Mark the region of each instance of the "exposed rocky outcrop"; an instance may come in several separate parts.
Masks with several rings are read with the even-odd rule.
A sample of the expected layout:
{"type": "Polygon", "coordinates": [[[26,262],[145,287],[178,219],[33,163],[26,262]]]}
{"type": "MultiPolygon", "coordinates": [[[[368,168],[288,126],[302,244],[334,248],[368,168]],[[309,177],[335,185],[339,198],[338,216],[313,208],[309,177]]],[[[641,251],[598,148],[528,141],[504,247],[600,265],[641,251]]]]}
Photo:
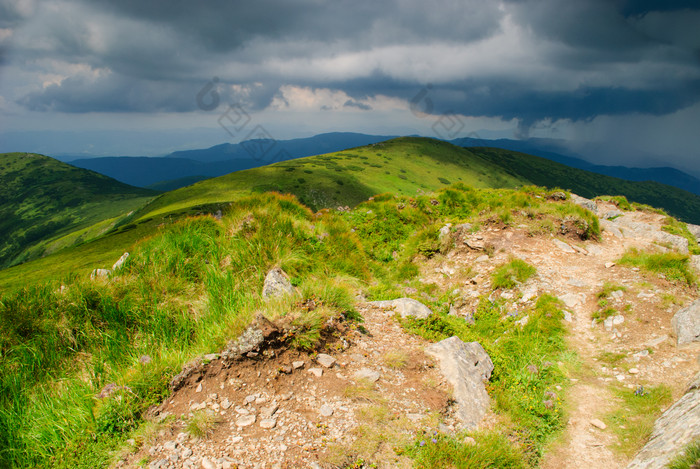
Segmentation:
{"type": "Polygon", "coordinates": [[[294,293],[294,288],[291,283],[287,274],[281,268],[272,268],[267,274],[264,282],[262,294],[265,299],[269,298],[282,296],[294,293]]]}
{"type": "Polygon", "coordinates": [[[598,210],[597,205],[594,201],[577,195],[572,193],[571,196],[571,201],[578,205],[591,211],[597,214],[598,210]]]}
{"type": "Polygon", "coordinates": [[[108,269],[104,269],[98,268],[92,271],[90,275],[90,279],[93,280],[100,279],[104,279],[108,278],[112,271],[108,269]]]}
{"type": "Polygon", "coordinates": [[[650,439],[626,468],[630,469],[656,469],[665,467],[682,449],[686,445],[700,436],[700,374],[698,374],[693,383],[683,397],[667,410],[662,415],[656,422],[650,439]]]}
{"type": "Polygon", "coordinates": [[[677,339],[677,345],[682,346],[700,341],[700,300],[697,300],[689,306],[678,311],[674,316],[672,320],[672,326],[677,339]]]}
{"type": "Polygon", "coordinates": [[[115,271],[119,270],[124,264],[128,258],[130,254],[126,252],[112,265],[112,270],[115,271]]]}
{"type": "Polygon", "coordinates": [[[700,242],[700,226],[698,225],[691,224],[687,224],[687,227],[690,232],[694,235],[699,242],[700,242]]]}
{"type": "Polygon", "coordinates": [[[456,416],[465,429],[473,429],[477,427],[487,412],[490,404],[490,399],[486,390],[484,382],[489,379],[494,368],[492,361],[481,345],[476,342],[465,343],[457,337],[453,336],[430,346],[425,349],[426,353],[438,360],[441,373],[452,386],[455,400],[457,404],[456,416]]]}
{"type": "Polygon", "coordinates": [[[671,234],[660,229],[657,225],[638,220],[630,213],[626,213],[611,220],[601,221],[601,226],[608,230],[619,230],[623,236],[631,238],[652,240],[660,245],[666,245],[684,254],[688,254],[688,240],[681,236],[671,234]]]}
{"type": "Polygon", "coordinates": [[[373,306],[383,309],[392,309],[399,313],[402,318],[410,317],[414,317],[418,319],[424,319],[430,316],[432,312],[428,307],[416,300],[408,298],[398,298],[400,299],[381,301],[376,301],[369,303],[373,306]]]}

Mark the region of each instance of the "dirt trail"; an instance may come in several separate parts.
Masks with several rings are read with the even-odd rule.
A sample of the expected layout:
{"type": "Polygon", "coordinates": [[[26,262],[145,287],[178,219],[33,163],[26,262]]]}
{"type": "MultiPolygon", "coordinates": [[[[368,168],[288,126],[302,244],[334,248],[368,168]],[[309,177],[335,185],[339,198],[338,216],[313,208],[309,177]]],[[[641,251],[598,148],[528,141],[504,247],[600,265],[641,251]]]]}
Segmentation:
{"type": "MultiPolygon", "coordinates": [[[[514,308],[534,293],[549,293],[562,299],[571,313],[568,342],[581,361],[581,369],[568,391],[568,425],[562,438],[550,448],[541,464],[544,469],[575,468],[622,468],[630,460],[615,449],[616,437],[609,429],[602,430],[591,425],[591,419],[601,419],[619,404],[610,388],[614,382],[631,388],[662,384],[669,385],[676,400],[698,371],[697,349],[678,350],[671,336],[670,320],[676,311],[698,297],[686,288],[632,268],[613,265],[628,248],[663,250],[653,239],[621,236],[605,231],[600,242],[540,236],[529,237],[523,229],[495,228],[481,230],[469,245],[492,246],[496,253],[486,262],[482,251],[466,248],[457,249],[449,253],[446,260],[433,263],[426,270],[426,281],[438,282],[445,289],[459,287],[463,295],[473,299],[461,308],[467,311],[474,307],[478,296],[491,293],[487,274],[511,257],[522,258],[537,268],[538,276],[520,287],[524,297],[519,301],[513,297],[514,308]],[[608,330],[602,323],[592,324],[594,313],[600,309],[596,295],[606,282],[623,286],[627,289],[608,301],[625,319],[608,330]],[[607,354],[624,354],[617,367],[607,366],[602,359],[607,354]],[[477,266],[477,276],[470,282],[459,276],[468,265],[477,266]]],[[[663,216],[635,211],[626,216],[635,223],[642,223],[658,229],[662,224],[663,216]]],[[[616,210],[613,205],[598,203],[600,213],[616,210]]]]}
{"type": "MultiPolygon", "coordinates": [[[[274,350],[266,356],[254,357],[227,368],[212,362],[202,379],[176,392],[159,410],[168,418],[145,443],[135,442],[133,452],[126,454],[116,467],[136,467],[143,460],[152,468],[245,468],[328,467],[328,463],[349,463],[367,452],[382,462],[382,467],[409,467],[411,462],[393,453],[392,445],[445,414],[450,390],[424,351],[427,342],[405,333],[391,318],[392,314],[359,302],[366,332],[348,331],[329,353],[336,361],[330,368],[318,363],[317,357],[291,350],[274,350]],[[183,427],[190,414],[205,409],[217,412],[218,421],[208,438],[190,438],[183,427]],[[366,387],[361,376],[375,383],[366,387]]],[[[421,281],[436,284],[442,292],[459,290],[461,299],[456,314],[468,314],[476,305],[480,295],[492,295],[489,273],[514,256],[535,265],[538,275],[514,291],[498,293],[517,311],[531,305],[538,295],[549,292],[566,302],[570,346],[582,361],[568,391],[568,424],[563,436],[550,448],[540,466],[546,469],[573,468],[624,468],[629,458],[615,450],[616,435],[591,425],[591,419],[601,419],[619,404],[610,388],[614,384],[634,388],[665,383],[671,387],[675,400],[698,370],[697,349],[678,350],[670,335],[670,320],[674,313],[698,295],[684,287],[635,269],[613,265],[629,247],[661,249],[650,239],[620,236],[608,230],[599,242],[528,234],[527,227],[489,227],[472,234],[468,244],[458,237],[455,250],[421,264],[421,281]],[[599,310],[597,294],[606,282],[626,287],[608,300],[625,320],[610,327],[592,323],[592,315],[599,310]],[[606,353],[624,357],[613,365],[603,360],[606,353]],[[485,256],[483,247],[493,248],[491,257],[485,256]]],[[[629,215],[636,221],[658,227],[663,220],[659,215],[637,212],[629,215]]],[[[615,210],[613,205],[599,204],[600,212],[615,210]]],[[[448,416],[445,422],[448,428],[455,423],[448,416]]]]}

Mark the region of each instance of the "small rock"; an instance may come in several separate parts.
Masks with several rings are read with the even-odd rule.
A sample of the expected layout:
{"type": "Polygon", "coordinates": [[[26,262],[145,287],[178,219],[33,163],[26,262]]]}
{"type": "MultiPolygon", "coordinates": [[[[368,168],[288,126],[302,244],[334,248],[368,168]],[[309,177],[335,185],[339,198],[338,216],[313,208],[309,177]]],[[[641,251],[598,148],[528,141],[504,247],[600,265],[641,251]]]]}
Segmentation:
{"type": "Polygon", "coordinates": [[[591,419],[590,422],[591,425],[601,430],[605,430],[607,427],[605,423],[598,419],[591,419]]]}
{"type": "Polygon", "coordinates": [[[174,441],[166,441],[168,442],[164,443],[163,448],[167,451],[174,451],[177,447],[177,443],[174,441]]]}
{"type": "Polygon", "coordinates": [[[262,419],[259,424],[260,427],[264,429],[271,429],[275,427],[276,425],[276,420],[274,419],[262,419]]]}
{"type": "Polygon", "coordinates": [[[181,456],[184,458],[189,458],[191,455],[192,457],[193,452],[190,448],[184,448],[181,453],[181,456]]]}
{"type": "Polygon", "coordinates": [[[363,368],[354,373],[354,377],[357,379],[362,379],[367,380],[371,382],[377,382],[380,378],[380,372],[367,368],[363,368]]]}
{"type": "Polygon", "coordinates": [[[330,368],[331,367],[336,363],[336,359],[329,355],[327,354],[321,353],[316,357],[316,361],[320,364],[326,368],[330,368]]]}
{"type": "Polygon", "coordinates": [[[261,414],[263,417],[270,418],[278,409],[278,405],[276,404],[272,404],[272,405],[265,407],[261,409],[261,414]]]}
{"type": "Polygon", "coordinates": [[[202,383],[199,383],[196,389],[195,388],[195,392],[199,393],[202,392],[202,387],[203,389],[202,383]]]}
{"type": "Polygon", "coordinates": [[[554,240],[554,244],[562,251],[566,253],[570,253],[572,254],[577,252],[568,244],[555,238],[554,240]]]}
{"type": "Polygon", "coordinates": [[[631,368],[629,371],[630,374],[638,374],[639,372],[640,371],[636,368],[631,368]]]}
{"type": "Polygon", "coordinates": [[[616,265],[614,262],[606,262],[605,264],[605,268],[607,269],[611,268],[616,265]]]}
{"type": "Polygon", "coordinates": [[[326,404],[322,405],[319,411],[320,415],[324,417],[329,417],[333,415],[334,411],[332,407],[326,404]]]}
{"type": "Polygon", "coordinates": [[[323,369],[319,368],[311,368],[307,370],[309,371],[308,372],[320,378],[323,374],[323,369]]]}
{"type": "Polygon", "coordinates": [[[204,457],[201,462],[201,465],[203,469],[216,469],[216,467],[215,463],[210,460],[206,457],[204,457]]]}
{"type": "Polygon", "coordinates": [[[487,255],[481,255],[475,259],[475,262],[479,263],[486,262],[489,260],[489,256],[487,255]]]}
{"type": "Polygon", "coordinates": [[[236,425],[239,427],[246,427],[251,425],[255,423],[256,419],[256,417],[253,413],[252,415],[246,415],[241,417],[236,420],[236,425]]]}
{"type": "Polygon", "coordinates": [[[464,444],[470,446],[471,446],[476,444],[476,440],[474,438],[470,437],[465,437],[463,441],[464,444]]]}
{"type": "Polygon", "coordinates": [[[222,401],[221,406],[224,410],[228,410],[232,405],[232,403],[227,399],[229,398],[226,398],[222,401]]]}
{"type": "Polygon", "coordinates": [[[529,320],[529,315],[527,315],[522,318],[514,322],[516,323],[513,323],[517,325],[523,327],[528,324],[529,320]]]}
{"type": "Polygon", "coordinates": [[[264,283],[262,294],[263,298],[268,298],[282,296],[292,294],[294,293],[294,288],[291,283],[287,274],[281,268],[272,268],[267,274],[264,283]]]}
{"type": "Polygon", "coordinates": [[[305,363],[304,361],[293,361],[292,364],[293,369],[299,369],[304,367],[305,363]]]}

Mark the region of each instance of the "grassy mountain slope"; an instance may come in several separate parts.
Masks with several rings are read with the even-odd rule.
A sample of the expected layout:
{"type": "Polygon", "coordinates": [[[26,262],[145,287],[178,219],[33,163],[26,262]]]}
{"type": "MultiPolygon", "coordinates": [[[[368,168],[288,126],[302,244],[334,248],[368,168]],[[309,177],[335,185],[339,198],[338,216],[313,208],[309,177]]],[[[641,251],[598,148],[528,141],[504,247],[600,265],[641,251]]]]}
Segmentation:
{"type": "Polygon", "coordinates": [[[500,166],[513,177],[525,178],[533,184],[548,187],[563,187],[584,197],[590,198],[601,195],[622,195],[632,201],[663,209],[670,214],[688,223],[700,224],[700,196],[675,187],[652,181],[634,182],[574,168],[539,157],[511,151],[492,148],[476,147],[468,150],[484,159],[500,166]]]}
{"type": "Polygon", "coordinates": [[[194,205],[232,201],[251,192],[275,191],[294,194],[304,204],[315,210],[346,205],[353,206],[378,193],[391,192],[402,195],[414,195],[421,190],[430,191],[458,182],[477,188],[514,187],[529,183],[525,178],[508,174],[495,163],[476,156],[472,152],[438,140],[423,138],[403,137],[384,142],[328,154],[292,160],[239,172],[208,180],[162,195],[139,211],[135,218],[140,219],[180,210],[194,205]]]}
{"type": "MultiPolygon", "coordinates": [[[[77,168],[42,155],[19,153],[0,154],[0,267],[5,267],[42,255],[50,242],[81,229],[87,228],[99,222],[119,216],[142,205],[155,195],[154,191],[136,188],[129,186],[97,173],[77,168]]],[[[68,241],[72,244],[100,234],[100,229],[96,231],[85,231],[82,238],[78,235],[68,241]]]]}
{"type": "Polygon", "coordinates": [[[83,272],[95,267],[108,267],[141,236],[147,236],[163,223],[202,212],[212,213],[232,202],[255,193],[274,191],[294,194],[301,202],[314,210],[355,205],[377,194],[385,192],[414,196],[423,191],[432,191],[458,182],[477,188],[513,188],[530,184],[567,188],[583,196],[608,195],[626,195],[630,200],[663,208],[689,222],[696,221],[700,210],[700,198],[676,188],[655,183],[636,183],[599,175],[561,165],[548,160],[505,150],[476,148],[465,149],[434,139],[405,137],[330,154],[292,160],[209,179],[159,196],[119,224],[105,239],[57,253],[55,257],[43,259],[0,272],[0,288],[13,288],[26,282],[49,278],[59,278],[67,272],[83,272]]]}

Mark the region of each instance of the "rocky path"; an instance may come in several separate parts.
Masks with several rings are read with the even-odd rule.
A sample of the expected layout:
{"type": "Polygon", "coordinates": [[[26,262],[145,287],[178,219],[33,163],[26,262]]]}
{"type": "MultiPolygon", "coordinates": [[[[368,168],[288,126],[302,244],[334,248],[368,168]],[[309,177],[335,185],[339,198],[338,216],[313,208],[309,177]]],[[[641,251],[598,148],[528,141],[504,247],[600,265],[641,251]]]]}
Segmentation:
{"type": "MultiPolygon", "coordinates": [[[[396,455],[392,448],[441,422],[445,431],[457,426],[447,407],[451,390],[436,367],[436,362],[424,353],[427,342],[405,333],[392,318],[393,313],[364,302],[357,305],[365,320],[361,328],[347,331],[322,354],[313,355],[291,350],[270,350],[230,366],[216,357],[196,379],[176,392],[159,410],[161,423],[123,455],[117,467],[184,468],[301,468],[344,467],[369,456],[383,467],[411,467],[410,461],[396,455]],[[192,437],[192,420],[199,421],[202,437],[192,437]]],[[[634,211],[604,222],[606,229],[600,242],[531,234],[526,227],[487,227],[477,232],[458,235],[454,250],[424,263],[421,272],[422,282],[435,284],[444,292],[460,292],[450,313],[469,317],[481,295],[502,297],[514,313],[532,304],[541,293],[557,295],[566,305],[570,348],[577,354],[580,365],[572,371],[567,396],[569,410],[567,429],[542,460],[542,468],[623,468],[630,458],[616,449],[617,437],[600,421],[619,404],[613,388],[666,384],[677,399],[698,371],[697,348],[677,349],[670,327],[672,314],[698,297],[696,292],[639,270],[613,264],[631,247],[662,250],[669,246],[682,249],[682,242],[659,230],[662,216],[634,211]],[[489,273],[513,257],[523,259],[537,268],[537,276],[513,290],[492,292],[489,273]],[[607,301],[619,312],[604,323],[592,321],[599,308],[597,295],[607,283],[623,288],[609,293],[607,301]]],[[[613,205],[599,203],[599,213],[615,212],[613,205]]],[[[416,293],[407,287],[406,294],[416,293]]]]}
{"type": "MultiPolygon", "coordinates": [[[[574,372],[568,392],[569,411],[567,428],[562,438],[550,448],[541,464],[542,468],[622,468],[630,458],[615,450],[616,436],[600,421],[619,404],[612,390],[613,385],[635,389],[641,386],[664,384],[670,386],[675,400],[679,397],[698,371],[697,348],[678,350],[671,335],[671,318],[676,311],[696,298],[697,294],[686,288],[632,268],[614,265],[628,248],[666,250],[661,244],[682,249],[684,240],[660,231],[663,216],[641,212],[633,212],[602,224],[607,227],[600,242],[541,236],[529,236],[524,229],[487,228],[458,243],[466,246],[450,252],[446,259],[430,265],[425,271],[426,280],[441,284],[444,289],[460,288],[462,296],[472,299],[459,306],[461,311],[468,314],[480,295],[490,295],[488,275],[497,266],[516,256],[537,267],[537,276],[518,288],[519,292],[505,292],[502,297],[512,301],[514,310],[538,294],[549,293],[563,300],[569,313],[569,346],[576,352],[581,363],[579,371],[574,372]],[[613,292],[607,300],[619,313],[604,323],[594,323],[593,314],[600,309],[597,295],[606,283],[622,286],[626,290],[613,292]],[[477,275],[468,281],[460,277],[459,272],[469,265],[476,266],[477,275]],[[490,245],[495,253],[487,261],[481,247],[490,245]],[[624,357],[612,366],[605,361],[606,355],[624,357]]],[[[599,213],[621,214],[611,204],[599,203],[599,213]]]]}
{"type": "Polygon", "coordinates": [[[140,461],[149,461],[149,468],[310,468],[348,465],[363,457],[387,461],[383,467],[410,467],[410,463],[396,456],[392,448],[424,428],[435,424],[447,405],[449,388],[430,359],[423,352],[426,342],[406,334],[392,318],[393,313],[363,303],[358,306],[364,318],[363,331],[349,331],[343,340],[336,342],[328,354],[311,355],[289,350],[278,351],[264,359],[255,356],[226,369],[215,360],[207,366],[207,371],[197,383],[191,383],[176,392],[159,410],[163,420],[152,440],[140,448],[134,441],[135,452],[126,456],[118,467],[137,467],[140,461]],[[187,426],[193,415],[216,416],[202,438],[192,437],[187,426]]]}

